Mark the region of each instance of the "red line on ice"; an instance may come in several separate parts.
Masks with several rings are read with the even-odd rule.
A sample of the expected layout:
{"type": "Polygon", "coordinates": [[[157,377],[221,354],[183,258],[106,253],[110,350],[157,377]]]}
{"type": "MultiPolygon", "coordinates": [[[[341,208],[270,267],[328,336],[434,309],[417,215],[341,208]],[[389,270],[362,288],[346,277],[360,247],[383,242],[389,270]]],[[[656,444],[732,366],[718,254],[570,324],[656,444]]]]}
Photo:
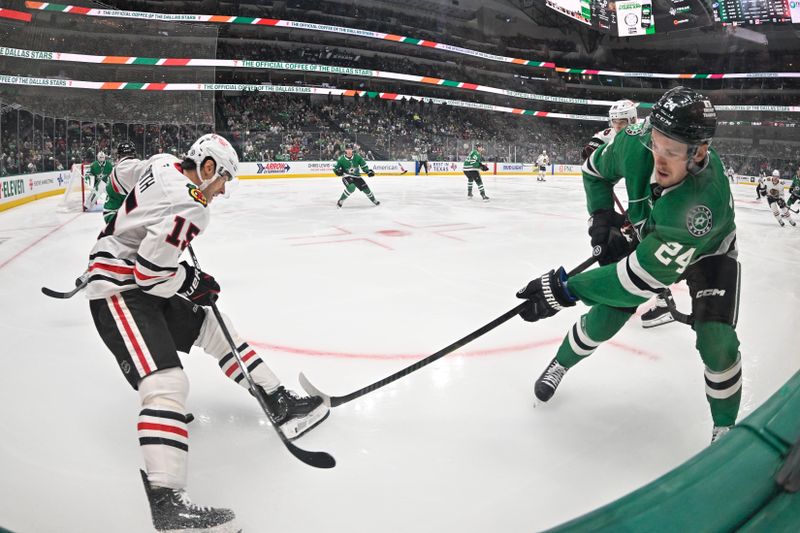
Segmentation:
{"type": "MultiPolygon", "coordinates": [[[[389,353],[360,353],[313,349],[275,344],[255,341],[248,341],[248,343],[261,349],[308,356],[350,359],[387,360],[421,359],[431,354],[389,353]]],[[[531,350],[556,345],[562,341],[563,337],[555,337],[549,339],[527,343],[475,350],[459,351],[458,356],[475,357],[480,357],[531,350]]],[[[653,353],[612,340],[607,342],[616,348],[638,356],[641,356],[654,361],[660,358],[653,353]]]]}
{"type": "Polygon", "coordinates": [[[29,250],[54,233],[80,216],[83,213],[78,213],[73,217],[50,231],[43,236],[38,239],[2,263],[0,263],[0,270],[6,266],[14,260],[29,250]]]}

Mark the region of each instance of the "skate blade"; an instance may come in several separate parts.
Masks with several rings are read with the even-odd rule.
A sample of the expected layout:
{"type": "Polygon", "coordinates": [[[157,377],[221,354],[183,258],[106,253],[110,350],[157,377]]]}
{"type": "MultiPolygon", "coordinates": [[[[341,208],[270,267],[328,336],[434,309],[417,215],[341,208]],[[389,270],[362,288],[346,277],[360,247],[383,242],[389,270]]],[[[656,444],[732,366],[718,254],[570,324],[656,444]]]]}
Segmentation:
{"type": "Polygon", "coordinates": [[[668,314],[653,320],[645,322],[646,321],[642,321],[642,327],[646,329],[654,328],[655,327],[676,321],[671,315],[668,314]]]}
{"type": "Polygon", "coordinates": [[[181,528],[175,529],[155,530],[161,533],[242,533],[242,528],[236,523],[236,519],[231,521],[208,528],[181,528]]]}
{"type": "Polygon", "coordinates": [[[293,419],[288,421],[280,427],[285,437],[291,441],[297,439],[323,422],[330,415],[330,409],[324,404],[323,403],[305,417],[301,419],[293,419]]]}

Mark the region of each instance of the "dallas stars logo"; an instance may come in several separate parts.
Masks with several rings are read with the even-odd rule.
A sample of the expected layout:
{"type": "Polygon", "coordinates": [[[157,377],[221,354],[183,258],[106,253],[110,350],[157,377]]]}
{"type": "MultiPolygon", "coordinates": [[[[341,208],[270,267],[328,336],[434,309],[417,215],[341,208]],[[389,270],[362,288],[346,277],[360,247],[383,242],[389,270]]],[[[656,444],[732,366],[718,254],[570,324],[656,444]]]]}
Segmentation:
{"type": "Polygon", "coordinates": [[[686,217],[686,223],[688,231],[695,237],[700,237],[708,233],[712,228],[712,213],[710,209],[703,205],[698,205],[689,210],[686,217]]]}

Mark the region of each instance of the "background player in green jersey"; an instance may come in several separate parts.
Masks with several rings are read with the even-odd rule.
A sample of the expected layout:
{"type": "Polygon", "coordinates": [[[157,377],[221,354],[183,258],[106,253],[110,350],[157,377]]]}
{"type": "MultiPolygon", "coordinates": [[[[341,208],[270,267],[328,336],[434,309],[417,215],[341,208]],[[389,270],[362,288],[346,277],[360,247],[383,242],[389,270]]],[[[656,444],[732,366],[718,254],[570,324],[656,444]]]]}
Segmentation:
{"type": "Polygon", "coordinates": [[[473,181],[477,184],[480,193],[484,201],[488,201],[489,199],[485,192],[483,183],[481,178],[480,171],[488,171],[489,167],[484,164],[482,155],[484,150],[482,143],[477,143],[474,148],[468,155],[466,159],[463,163],[463,171],[468,180],[468,198],[472,198],[473,181]]]}
{"type": "MultiPolygon", "coordinates": [[[[607,231],[607,241],[595,244],[596,255],[612,255],[615,262],[568,278],[563,268],[554,269],[527,284],[517,295],[529,303],[520,314],[527,322],[547,318],[580,300],[592,308],[570,329],[555,357],[536,382],[534,391],[538,401],[549,401],[567,371],[594,352],[601,343],[613,337],[632,316],[637,306],[673,283],[685,278],[691,294],[693,311],[690,320],[696,335],[696,346],[705,365],[705,389],[713,420],[712,441],[725,434],[736,421],[741,397],[742,373],[735,326],[737,321],[740,279],[732,195],[721,161],[709,145],[716,128],[716,112],[709,99],[686,87],[677,87],[665,93],[653,107],[648,123],[630,126],[610,143],[600,146],[584,164],[583,173],[589,214],[613,209],[612,188],[624,176],[628,197],[628,214],[640,242],[632,252],[619,231],[607,231]]],[[[602,218],[592,220],[592,226],[610,223],[602,218]]]]}
{"type": "Polygon", "coordinates": [[[354,191],[357,188],[363,192],[376,206],[381,204],[375,198],[372,192],[364,180],[360,175],[361,171],[365,172],[369,177],[373,177],[375,174],[367,165],[362,156],[354,153],[352,144],[347,144],[345,148],[345,155],[339,157],[335,164],[333,170],[336,175],[342,177],[345,188],[340,198],[337,202],[337,206],[341,208],[344,202],[354,191]]]}
{"type": "Polygon", "coordinates": [[[104,152],[100,151],[97,155],[96,159],[91,165],[86,174],[86,178],[91,177],[92,181],[91,190],[86,202],[86,209],[92,209],[98,200],[101,192],[108,182],[108,179],[113,169],[113,165],[104,152]]]}
{"type": "Polygon", "coordinates": [[[791,209],[791,207],[796,201],[800,200],[800,167],[799,165],[792,180],[789,191],[789,198],[787,202],[787,206],[791,209]]]}

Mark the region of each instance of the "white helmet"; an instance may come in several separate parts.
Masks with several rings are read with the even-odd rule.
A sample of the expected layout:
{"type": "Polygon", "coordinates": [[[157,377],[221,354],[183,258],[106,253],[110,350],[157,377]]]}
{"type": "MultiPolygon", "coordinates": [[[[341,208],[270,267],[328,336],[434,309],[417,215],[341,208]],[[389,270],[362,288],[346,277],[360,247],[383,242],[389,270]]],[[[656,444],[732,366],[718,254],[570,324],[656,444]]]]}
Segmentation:
{"type": "Polygon", "coordinates": [[[780,174],[779,170],[776,169],[772,171],[772,177],[776,177],[780,178],[780,174]]]}
{"type": "Polygon", "coordinates": [[[630,100],[626,99],[615,101],[609,110],[609,124],[612,120],[619,119],[627,119],[632,124],[637,122],[637,109],[636,111],[637,104],[630,100]]]}
{"type": "Polygon", "coordinates": [[[97,159],[100,163],[104,163],[107,157],[105,153],[102,151],[100,151],[97,155],[97,159]]]}
{"type": "MultiPolygon", "coordinates": [[[[232,182],[237,178],[239,159],[237,153],[229,142],[224,138],[216,134],[206,134],[195,141],[186,154],[186,158],[194,161],[197,167],[198,176],[200,173],[200,169],[204,161],[209,158],[213,159],[216,164],[216,172],[214,176],[208,180],[203,180],[199,187],[202,191],[220,176],[225,176],[227,182],[232,182]]],[[[225,197],[229,196],[229,191],[226,189],[225,197]]]]}

